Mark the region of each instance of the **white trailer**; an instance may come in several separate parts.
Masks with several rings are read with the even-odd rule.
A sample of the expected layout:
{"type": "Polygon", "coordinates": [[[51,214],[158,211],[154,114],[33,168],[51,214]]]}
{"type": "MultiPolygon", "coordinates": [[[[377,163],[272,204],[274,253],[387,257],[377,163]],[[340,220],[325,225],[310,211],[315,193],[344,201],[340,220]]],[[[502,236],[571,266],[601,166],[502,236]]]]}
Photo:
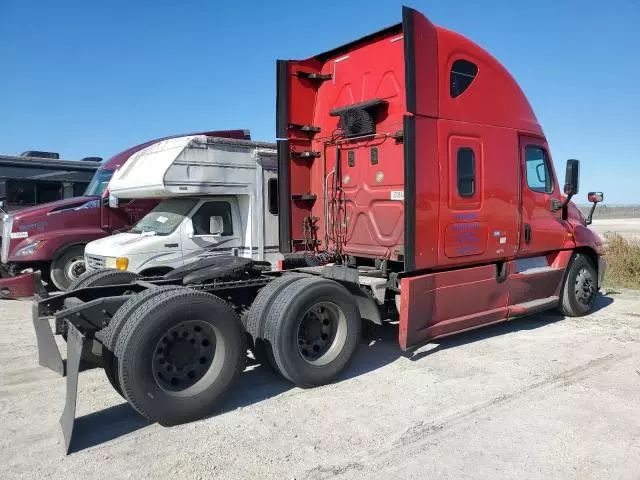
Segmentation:
{"type": "Polygon", "coordinates": [[[91,242],[85,248],[86,269],[116,268],[146,275],[163,274],[192,262],[201,255],[234,255],[269,262],[274,266],[281,257],[278,251],[278,236],[277,159],[275,145],[270,143],[210,137],[199,135],[174,138],[155,143],[133,155],[114,175],[110,182],[111,204],[139,198],[160,198],[164,199],[129,231],[91,242]]]}

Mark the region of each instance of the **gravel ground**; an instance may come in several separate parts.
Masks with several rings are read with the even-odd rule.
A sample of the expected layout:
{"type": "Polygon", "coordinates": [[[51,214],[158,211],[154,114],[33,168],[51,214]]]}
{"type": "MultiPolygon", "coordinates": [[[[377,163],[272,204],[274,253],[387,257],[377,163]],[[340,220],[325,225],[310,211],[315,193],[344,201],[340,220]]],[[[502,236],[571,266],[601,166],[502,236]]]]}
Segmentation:
{"type": "Polygon", "coordinates": [[[640,478],[640,293],[626,291],[600,296],[596,313],[578,320],[545,314],[463,334],[424,347],[410,357],[402,355],[395,342],[396,327],[377,328],[371,342],[364,342],[352,366],[338,383],[311,390],[294,388],[259,365],[246,369],[219,415],[172,429],[145,422],[110,387],[102,371],[94,370],[81,374],[74,453],[65,457],[57,422],[63,406],[65,381],[37,364],[35,338],[29,317],[30,302],[0,301],[0,461],[3,478],[108,479],[122,478],[311,479],[339,478],[414,479],[437,478],[640,478]]]}

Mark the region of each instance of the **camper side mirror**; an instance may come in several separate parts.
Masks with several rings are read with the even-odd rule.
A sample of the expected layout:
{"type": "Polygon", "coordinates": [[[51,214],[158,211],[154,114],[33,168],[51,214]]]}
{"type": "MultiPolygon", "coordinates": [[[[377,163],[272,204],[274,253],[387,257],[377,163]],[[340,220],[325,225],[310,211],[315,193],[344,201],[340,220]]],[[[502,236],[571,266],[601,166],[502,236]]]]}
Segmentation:
{"type": "Polygon", "coordinates": [[[569,197],[577,194],[579,189],[579,160],[571,159],[567,160],[566,169],[564,189],[564,193],[569,197]]]}
{"type": "Polygon", "coordinates": [[[3,210],[5,206],[6,200],[4,197],[0,197],[0,210],[3,210]]]}
{"type": "Polygon", "coordinates": [[[223,222],[223,218],[220,216],[212,216],[210,217],[209,226],[209,231],[210,235],[221,235],[224,229],[223,222]]]}

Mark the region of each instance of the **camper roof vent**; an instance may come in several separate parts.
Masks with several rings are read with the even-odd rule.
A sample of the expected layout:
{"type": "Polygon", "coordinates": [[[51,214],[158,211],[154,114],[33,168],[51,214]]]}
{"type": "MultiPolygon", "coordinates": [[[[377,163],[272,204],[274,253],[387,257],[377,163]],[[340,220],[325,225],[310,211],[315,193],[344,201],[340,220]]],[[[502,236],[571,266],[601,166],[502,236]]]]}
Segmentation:
{"type": "Polygon", "coordinates": [[[21,157],[33,157],[40,158],[55,159],[59,159],[60,157],[59,153],[55,152],[37,151],[26,151],[20,154],[21,157]]]}
{"type": "Polygon", "coordinates": [[[344,136],[351,137],[371,135],[376,133],[375,122],[375,114],[378,109],[389,104],[385,100],[379,99],[366,101],[331,110],[330,116],[340,116],[339,126],[344,136]]]}

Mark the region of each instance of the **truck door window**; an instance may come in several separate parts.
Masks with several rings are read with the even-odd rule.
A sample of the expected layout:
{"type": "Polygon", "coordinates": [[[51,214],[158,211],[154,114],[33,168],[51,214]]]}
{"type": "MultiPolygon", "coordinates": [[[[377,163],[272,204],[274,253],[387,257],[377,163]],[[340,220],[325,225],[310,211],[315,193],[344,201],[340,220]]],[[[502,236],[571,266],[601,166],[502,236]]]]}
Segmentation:
{"type": "Polygon", "coordinates": [[[473,83],[478,71],[478,67],[472,62],[465,60],[457,60],[453,62],[450,74],[450,95],[453,99],[459,96],[473,83]]]}
{"type": "Polygon", "coordinates": [[[193,216],[192,219],[194,235],[210,235],[210,217],[215,216],[220,216],[223,220],[223,229],[222,236],[229,236],[233,235],[233,226],[231,208],[230,204],[227,202],[208,202],[203,204],[193,216]]]}
{"type": "Polygon", "coordinates": [[[544,193],[552,193],[554,188],[553,177],[550,168],[548,159],[545,150],[536,146],[527,146],[525,149],[525,158],[526,178],[528,187],[533,191],[544,193]]]}
{"type": "Polygon", "coordinates": [[[459,149],[457,153],[457,184],[458,194],[462,197],[472,197],[475,193],[475,156],[472,149],[464,147],[459,149]]]}
{"type": "Polygon", "coordinates": [[[108,184],[114,172],[115,171],[103,169],[98,169],[94,175],[86,190],[84,194],[86,196],[101,196],[108,184]]]}
{"type": "Polygon", "coordinates": [[[278,215],[278,180],[274,178],[268,180],[268,198],[269,212],[273,215],[278,215]]]}

